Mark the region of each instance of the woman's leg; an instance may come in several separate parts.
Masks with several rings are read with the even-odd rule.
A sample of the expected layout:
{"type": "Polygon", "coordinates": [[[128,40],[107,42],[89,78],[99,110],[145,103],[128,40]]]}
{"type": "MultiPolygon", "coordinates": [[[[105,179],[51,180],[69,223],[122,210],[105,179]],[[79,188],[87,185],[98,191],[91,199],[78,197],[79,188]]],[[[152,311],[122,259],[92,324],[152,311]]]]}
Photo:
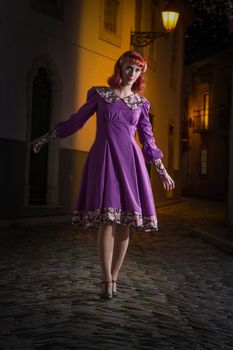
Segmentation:
{"type": "Polygon", "coordinates": [[[127,225],[117,224],[116,226],[116,230],[115,235],[113,255],[112,262],[111,270],[112,280],[116,281],[118,277],[118,274],[120,270],[122,264],[128,247],[129,239],[129,226],[127,225]]]}
{"type": "MultiPolygon", "coordinates": [[[[101,222],[98,233],[97,244],[100,260],[102,271],[102,281],[105,282],[109,281],[110,282],[112,281],[112,275],[111,270],[113,254],[114,242],[115,224],[110,224],[101,222]]],[[[102,284],[102,292],[107,292],[111,294],[112,290],[112,283],[109,283],[106,285],[102,284]]]]}

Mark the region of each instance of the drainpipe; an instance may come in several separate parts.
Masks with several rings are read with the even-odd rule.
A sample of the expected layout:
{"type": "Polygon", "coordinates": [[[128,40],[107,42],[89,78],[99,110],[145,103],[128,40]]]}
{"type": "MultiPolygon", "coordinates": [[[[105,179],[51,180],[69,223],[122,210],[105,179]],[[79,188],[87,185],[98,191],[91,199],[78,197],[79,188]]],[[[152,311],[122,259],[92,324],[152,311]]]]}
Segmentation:
{"type": "Polygon", "coordinates": [[[231,94],[232,94],[231,99],[230,125],[229,144],[229,162],[228,187],[228,221],[231,228],[233,228],[233,64],[232,67],[232,75],[231,94]]]}

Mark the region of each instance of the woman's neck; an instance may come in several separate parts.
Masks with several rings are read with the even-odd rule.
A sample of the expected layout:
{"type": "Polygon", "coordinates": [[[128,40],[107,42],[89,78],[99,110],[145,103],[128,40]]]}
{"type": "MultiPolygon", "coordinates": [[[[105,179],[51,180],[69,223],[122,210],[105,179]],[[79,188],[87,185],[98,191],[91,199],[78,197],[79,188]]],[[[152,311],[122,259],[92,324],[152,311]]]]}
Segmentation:
{"type": "Polygon", "coordinates": [[[114,89],[115,92],[120,98],[124,98],[134,93],[133,92],[131,89],[131,86],[121,86],[118,88],[114,89]]]}

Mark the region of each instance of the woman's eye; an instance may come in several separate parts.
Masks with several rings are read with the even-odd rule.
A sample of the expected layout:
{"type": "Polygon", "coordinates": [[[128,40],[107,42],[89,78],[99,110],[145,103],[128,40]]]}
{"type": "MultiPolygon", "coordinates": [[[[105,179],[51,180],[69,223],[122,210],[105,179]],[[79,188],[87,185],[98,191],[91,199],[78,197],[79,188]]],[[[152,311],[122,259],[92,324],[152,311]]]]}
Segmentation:
{"type": "Polygon", "coordinates": [[[129,66],[128,67],[127,65],[126,70],[129,74],[129,72],[133,72],[137,73],[141,72],[141,69],[140,68],[136,68],[129,66]]]}

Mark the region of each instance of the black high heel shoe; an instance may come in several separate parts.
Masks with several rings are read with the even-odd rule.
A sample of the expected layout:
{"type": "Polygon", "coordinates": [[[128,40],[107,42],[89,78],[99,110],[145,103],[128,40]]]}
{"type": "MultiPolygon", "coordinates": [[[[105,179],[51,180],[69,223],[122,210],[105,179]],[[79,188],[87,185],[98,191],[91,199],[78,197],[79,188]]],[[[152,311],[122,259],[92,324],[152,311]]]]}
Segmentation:
{"type": "Polygon", "coordinates": [[[105,286],[106,291],[105,292],[100,294],[100,299],[108,300],[112,299],[113,295],[112,293],[107,292],[107,285],[110,283],[112,283],[112,281],[105,281],[107,282],[102,282],[100,283],[105,284],[106,288],[105,286]]]}
{"type": "MultiPolygon", "coordinates": [[[[118,292],[113,290],[113,288],[112,288],[112,295],[113,297],[117,297],[118,293],[117,293],[118,292]]],[[[116,280],[112,280],[112,283],[114,285],[115,284],[116,285],[117,281],[116,280]]],[[[114,287],[112,286],[112,287],[114,287]]]]}

